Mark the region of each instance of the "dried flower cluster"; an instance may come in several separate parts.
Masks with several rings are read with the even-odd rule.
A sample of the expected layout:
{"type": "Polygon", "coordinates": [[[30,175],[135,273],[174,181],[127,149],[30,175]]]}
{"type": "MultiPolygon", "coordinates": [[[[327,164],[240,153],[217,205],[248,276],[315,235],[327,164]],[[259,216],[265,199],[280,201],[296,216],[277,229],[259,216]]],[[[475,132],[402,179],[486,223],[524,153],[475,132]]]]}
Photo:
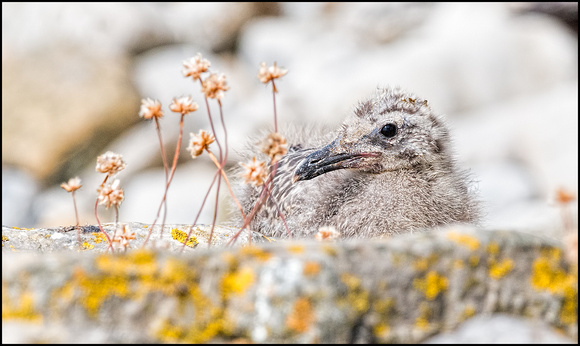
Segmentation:
{"type": "Polygon", "coordinates": [[[285,75],[289,71],[283,68],[278,68],[275,61],[272,66],[268,67],[265,62],[262,62],[257,76],[262,83],[266,84],[271,81],[279,78],[285,75]]]}
{"type": "Polygon", "coordinates": [[[115,250],[126,250],[129,245],[129,240],[135,239],[135,232],[131,230],[130,226],[122,225],[123,226],[117,229],[112,240],[112,245],[115,250]]]}
{"type": "Polygon", "coordinates": [[[82,188],[81,179],[78,177],[73,177],[75,178],[70,178],[68,181],[68,183],[63,183],[60,185],[61,187],[62,188],[68,192],[72,192],[78,190],[81,186],[82,188]]]}
{"type": "Polygon", "coordinates": [[[558,188],[556,192],[556,194],[555,198],[558,203],[563,204],[567,204],[575,200],[576,198],[575,194],[563,188],[558,188]]]}
{"type": "Polygon", "coordinates": [[[161,111],[161,104],[158,100],[154,100],[150,98],[142,99],[140,109],[139,116],[145,118],[143,119],[162,118],[164,113],[161,111]]]}
{"type": "Polygon", "coordinates": [[[245,182],[257,187],[262,185],[265,183],[268,173],[268,169],[267,169],[265,161],[257,161],[254,156],[251,161],[245,164],[240,162],[240,165],[244,167],[245,171],[243,175],[245,182]]]}
{"type": "Polygon", "coordinates": [[[100,186],[97,190],[98,194],[98,198],[99,204],[104,205],[106,209],[109,209],[112,205],[119,206],[124,199],[124,191],[119,188],[120,181],[116,178],[113,183],[105,183],[100,186]]]}
{"type": "Polygon", "coordinates": [[[202,154],[204,150],[208,150],[209,145],[215,141],[215,137],[210,133],[205,132],[204,130],[200,130],[198,134],[190,133],[190,141],[189,145],[187,149],[191,154],[193,159],[202,154]]]}
{"type": "Polygon", "coordinates": [[[122,155],[114,153],[108,150],[105,154],[98,156],[97,161],[96,170],[101,173],[106,173],[111,176],[124,169],[126,165],[122,158],[122,155]]]}
{"type": "Polygon", "coordinates": [[[202,58],[201,52],[199,53],[194,57],[193,57],[188,60],[183,60],[184,69],[182,70],[184,77],[192,77],[194,81],[200,79],[202,73],[207,71],[211,64],[208,60],[202,58]]]}
{"type": "Polygon", "coordinates": [[[169,105],[170,110],[174,112],[183,114],[183,115],[196,111],[199,107],[197,103],[192,100],[190,96],[186,96],[188,97],[174,98],[173,100],[170,106],[169,105]]]}
{"type": "Polygon", "coordinates": [[[288,149],[287,141],[284,136],[279,133],[275,132],[274,133],[270,133],[262,143],[261,146],[261,151],[270,157],[271,163],[277,162],[281,157],[287,153],[288,149]]]}
{"type": "Polygon", "coordinates": [[[331,226],[323,226],[325,227],[320,227],[318,232],[315,236],[315,239],[319,241],[328,240],[328,241],[337,240],[340,238],[340,234],[336,229],[335,227],[331,226]]]}
{"type": "Polygon", "coordinates": [[[207,98],[211,98],[215,99],[220,100],[224,97],[224,91],[226,91],[230,88],[226,84],[225,75],[223,74],[218,75],[212,72],[207,79],[202,82],[202,91],[207,98]]]}

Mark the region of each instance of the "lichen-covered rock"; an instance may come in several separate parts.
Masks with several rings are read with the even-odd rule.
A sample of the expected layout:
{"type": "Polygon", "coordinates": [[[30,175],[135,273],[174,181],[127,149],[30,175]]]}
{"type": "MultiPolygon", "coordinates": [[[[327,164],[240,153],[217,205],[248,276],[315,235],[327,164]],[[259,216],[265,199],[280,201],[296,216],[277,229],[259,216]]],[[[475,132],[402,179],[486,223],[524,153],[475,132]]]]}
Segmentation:
{"type": "Polygon", "coordinates": [[[3,232],[3,341],[10,342],[282,342],[421,342],[444,331],[452,330],[473,316],[500,312],[538,320],[564,333],[572,341],[577,339],[577,264],[566,263],[562,245],[551,240],[513,231],[487,231],[457,228],[381,239],[340,242],[287,241],[232,248],[214,247],[179,255],[167,251],[133,250],[120,255],[92,251],[33,254],[10,251],[6,247],[4,227],[3,232]]]}

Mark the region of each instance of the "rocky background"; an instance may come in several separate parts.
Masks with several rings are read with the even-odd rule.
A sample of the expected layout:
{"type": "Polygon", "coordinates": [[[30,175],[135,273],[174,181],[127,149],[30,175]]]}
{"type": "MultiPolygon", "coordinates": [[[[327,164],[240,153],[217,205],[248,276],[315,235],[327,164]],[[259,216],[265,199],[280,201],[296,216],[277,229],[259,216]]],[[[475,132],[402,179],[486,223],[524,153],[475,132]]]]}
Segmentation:
{"type": "MultiPolygon", "coordinates": [[[[515,228],[523,231],[554,230],[553,237],[561,236],[559,211],[550,201],[559,186],[576,193],[578,185],[578,76],[577,3],[464,4],[388,3],[248,3],[46,4],[2,3],[2,225],[24,227],[50,227],[75,225],[71,196],[58,186],[77,174],[85,184],[76,194],[81,224],[95,224],[93,208],[101,175],[95,171],[96,157],[108,150],[122,154],[128,166],[119,176],[126,198],[120,210],[120,221],[152,223],[162,194],[164,177],[154,125],[138,117],[141,97],[160,99],[166,115],[161,124],[170,162],[177,138],[179,117],[167,109],[172,98],[190,94],[203,107],[186,117],[181,157],[168,197],[167,223],[192,223],[215,168],[205,155],[193,161],[185,149],[190,133],[209,128],[199,86],[181,75],[182,61],[200,52],[212,62],[212,69],[226,74],[230,88],[223,101],[231,148],[230,166],[236,165],[247,137],[273,126],[271,89],[259,82],[256,76],[261,61],[287,68],[290,72],[277,83],[279,123],[338,125],[356,101],[372,93],[378,85],[399,85],[429,100],[435,110],[447,116],[460,163],[471,169],[486,211],[485,228],[515,228]]],[[[198,222],[211,223],[211,208],[206,208],[198,222]]],[[[103,222],[113,221],[114,215],[98,209],[103,222]]],[[[221,208],[220,223],[226,220],[225,208],[221,208]]]]}

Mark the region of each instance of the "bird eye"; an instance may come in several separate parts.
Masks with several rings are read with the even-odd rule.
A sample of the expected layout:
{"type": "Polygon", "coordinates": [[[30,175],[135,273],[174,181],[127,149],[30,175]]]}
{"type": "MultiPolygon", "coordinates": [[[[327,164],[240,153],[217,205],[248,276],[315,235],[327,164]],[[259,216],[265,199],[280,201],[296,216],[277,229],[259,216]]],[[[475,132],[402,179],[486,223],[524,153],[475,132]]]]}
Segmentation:
{"type": "Polygon", "coordinates": [[[396,125],[392,123],[387,123],[381,130],[381,134],[389,138],[395,136],[397,133],[397,127],[396,125]]]}

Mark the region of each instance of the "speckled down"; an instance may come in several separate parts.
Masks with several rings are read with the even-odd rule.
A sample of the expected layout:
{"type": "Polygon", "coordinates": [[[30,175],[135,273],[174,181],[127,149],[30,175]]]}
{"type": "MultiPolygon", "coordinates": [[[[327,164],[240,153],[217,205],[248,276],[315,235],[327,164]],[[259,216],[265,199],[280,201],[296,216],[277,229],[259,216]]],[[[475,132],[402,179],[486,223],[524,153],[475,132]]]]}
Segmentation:
{"type": "Polygon", "coordinates": [[[181,255],[161,250],[129,251],[123,254],[109,254],[98,251],[33,253],[17,252],[6,248],[4,230],[2,271],[3,289],[3,341],[10,342],[278,342],[413,342],[428,341],[430,337],[454,329],[470,318],[499,312],[541,321],[573,341],[577,340],[577,265],[566,262],[561,243],[515,231],[487,231],[459,228],[450,228],[445,230],[380,239],[340,242],[284,241],[231,248],[218,247],[202,248],[181,255]]]}

